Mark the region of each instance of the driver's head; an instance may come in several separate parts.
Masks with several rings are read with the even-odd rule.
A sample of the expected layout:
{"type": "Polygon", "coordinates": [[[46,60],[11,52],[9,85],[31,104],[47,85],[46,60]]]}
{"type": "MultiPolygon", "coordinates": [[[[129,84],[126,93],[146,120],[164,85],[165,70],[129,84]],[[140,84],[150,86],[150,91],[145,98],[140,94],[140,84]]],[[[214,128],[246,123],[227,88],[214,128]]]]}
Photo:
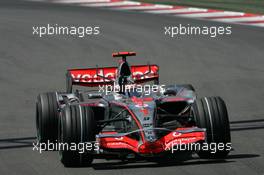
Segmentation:
{"type": "Polygon", "coordinates": [[[122,56],[122,61],[125,62],[126,62],[126,56],[122,56]]]}

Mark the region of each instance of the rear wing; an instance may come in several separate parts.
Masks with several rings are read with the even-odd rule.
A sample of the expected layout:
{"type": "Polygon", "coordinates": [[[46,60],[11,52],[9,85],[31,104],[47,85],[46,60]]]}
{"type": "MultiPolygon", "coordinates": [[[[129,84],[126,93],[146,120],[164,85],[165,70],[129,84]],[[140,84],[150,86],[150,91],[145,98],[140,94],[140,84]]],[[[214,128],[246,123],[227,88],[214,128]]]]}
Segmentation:
{"type": "Polygon", "coordinates": [[[112,57],[123,57],[132,56],[136,56],[136,52],[116,52],[112,54],[112,57]]]}
{"type": "MultiPolygon", "coordinates": [[[[67,71],[66,78],[66,88],[68,93],[72,93],[72,86],[74,85],[90,87],[96,87],[106,85],[113,85],[116,80],[117,76],[117,72],[118,68],[116,67],[104,67],[100,68],[96,67],[98,68],[77,69],[71,69],[67,71]]],[[[132,79],[136,84],[143,83],[151,81],[155,81],[158,85],[159,77],[159,66],[155,65],[135,65],[130,67],[132,75],[131,76],[132,79]]]]}

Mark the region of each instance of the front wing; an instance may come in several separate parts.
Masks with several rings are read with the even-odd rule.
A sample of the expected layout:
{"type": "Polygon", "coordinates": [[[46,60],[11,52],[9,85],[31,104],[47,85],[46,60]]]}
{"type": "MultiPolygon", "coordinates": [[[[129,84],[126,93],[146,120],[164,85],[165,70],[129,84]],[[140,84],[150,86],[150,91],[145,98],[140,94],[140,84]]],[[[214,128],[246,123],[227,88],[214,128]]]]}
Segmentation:
{"type": "Polygon", "coordinates": [[[153,142],[145,142],[141,140],[140,141],[130,138],[129,135],[131,133],[123,133],[119,134],[115,132],[104,132],[98,135],[97,136],[98,141],[101,149],[113,150],[116,149],[120,150],[121,149],[129,150],[135,153],[142,154],[156,154],[169,151],[170,150],[174,147],[180,144],[189,144],[193,143],[202,142],[206,140],[206,130],[201,128],[193,127],[191,128],[179,128],[173,131],[157,140],[153,142]]]}

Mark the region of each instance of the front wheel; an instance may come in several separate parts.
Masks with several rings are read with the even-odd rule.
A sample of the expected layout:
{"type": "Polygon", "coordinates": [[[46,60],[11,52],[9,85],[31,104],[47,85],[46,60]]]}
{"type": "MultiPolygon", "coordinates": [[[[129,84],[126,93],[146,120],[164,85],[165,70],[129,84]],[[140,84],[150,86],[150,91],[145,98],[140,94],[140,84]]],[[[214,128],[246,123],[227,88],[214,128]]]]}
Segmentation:
{"type": "Polygon", "coordinates": [[[219,97],[206,97],[196,100],[193,106],[194,117],[196,124],[199,128],[206,128],[207,142],[206,142],[209,146],[211,148],[206,150],[202,149],[198,152],[199,157],[208,159],[212,158],[213,159],[221,159],[227,156],[231,149],[231,139],[229,122],[227,110],[225,102],[219,97]]]}
{"type": "Polygon", "coordinates": [[[95,125],[94,114],[91,108],[87,106],[75,105],[67,105],[63,110],[60,118],[59,127],[60,127],[59,134],[59,142],[64,148],[59,148],[59,152],[61,160],[65,167],[85,166],[89,166],[93,160],[93,156],[91,152],[93,148],[95,143],[94,144],[95,138],[95,125]],[[76,150],[71,149],[71,145],[76,145],[76,150]],[[86,150],[87,146],[86,144],[90,144],[88,146],[91,150],[86,150]],[[81,145],[81,149],[79,149],[81,145]]]}

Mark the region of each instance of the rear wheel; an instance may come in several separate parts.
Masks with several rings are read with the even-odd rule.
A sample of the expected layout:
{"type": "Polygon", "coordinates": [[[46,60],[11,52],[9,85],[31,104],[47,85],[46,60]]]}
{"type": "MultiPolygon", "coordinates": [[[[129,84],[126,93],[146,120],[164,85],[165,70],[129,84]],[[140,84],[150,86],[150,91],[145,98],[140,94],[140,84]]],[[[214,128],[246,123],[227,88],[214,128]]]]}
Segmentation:
{"type": "MultiPolygon", "coordinates": [[[[60,124],[59,136],[59,140],[60,144],[74,145],[87,144],[94,146],[95,136],[95,125],[94,114],[91,108],[87,106],[73,105],[69,105],[64,108],[61,115],[59,126],[60,124]]],[[[67,149],[65,147],[59,149],[60,158],[62,163],[67,167],[84,166],[89,166],[93,160],[92,150],[93,149],[87,151],[76,149],[77,150],[67,149]]],[[[86,145],[83,146],[86,148],[86,145]]],[[[90,149],[90,145],[89,148],[90,149]]]]}
{"type": "Polygon", "coordinates": [[[50,93],[45,93],[38,95],[36,105],[36,120],[37,138],[40,143],[55,142],[57,141],[58,137],[58,107],[56,93],[54,92],[48,92],[50,93]]]}
{"type": "Polygon", "coordinates": [[[205,150],[203,149],[198,152],[199,157],[208,159],[211,158],[220,159],[226,157],[230,151],[231,147],[231,143],[230,129],[228,115],[226,106],[224,101],[219,97],[204,97],[204,98],[197,100],[194,104],[193,108],[194,116],[196,124],[199,128],[206,128],[207,142],[208,146],[214,147],[213,149],[205,150]]]}

